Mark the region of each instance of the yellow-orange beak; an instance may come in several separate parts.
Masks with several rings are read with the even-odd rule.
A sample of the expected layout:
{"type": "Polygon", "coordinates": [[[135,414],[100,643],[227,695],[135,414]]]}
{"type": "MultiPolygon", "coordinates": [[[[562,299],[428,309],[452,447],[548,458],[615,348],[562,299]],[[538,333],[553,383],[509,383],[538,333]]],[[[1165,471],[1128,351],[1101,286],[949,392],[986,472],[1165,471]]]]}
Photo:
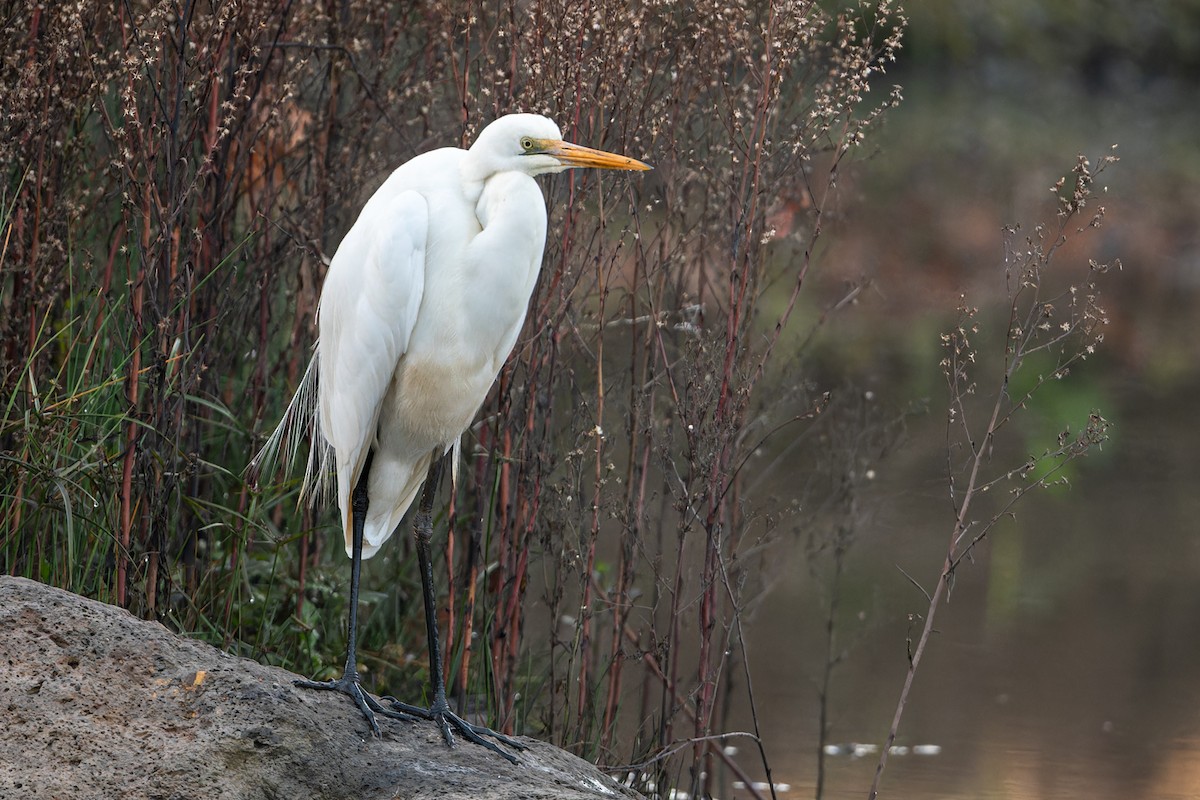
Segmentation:
{"type": "Polygon", "coordinates": [[[594,149],[564,141],[547,141],[543,152],[555,158],[561,163],[570,167],[585,167],[605,169],[640,171],[652,170],[651,166],[635,159],[622,155],[594,149]]]}

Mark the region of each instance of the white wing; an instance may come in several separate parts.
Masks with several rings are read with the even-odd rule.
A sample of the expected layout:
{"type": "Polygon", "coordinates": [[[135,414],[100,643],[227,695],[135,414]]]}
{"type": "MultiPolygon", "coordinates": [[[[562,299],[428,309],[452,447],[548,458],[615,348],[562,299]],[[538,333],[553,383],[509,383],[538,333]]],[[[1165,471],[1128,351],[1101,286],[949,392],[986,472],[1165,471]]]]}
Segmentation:
{"type": "Polygon", "coordinates": [[[382,189],[366,206],[337,250],[325,280],[318,312],[319,334],[318,349],[320,422],[322,434],[335,451],[338,495],[347,547],[351,545],[350,496],[361,472],[368,451],[376,439],[380,409],[400,360],[407,350],[424,291],[425,259],[429,215],[426,200],[417,192],[405,191],[389,199],[382,189]]]}

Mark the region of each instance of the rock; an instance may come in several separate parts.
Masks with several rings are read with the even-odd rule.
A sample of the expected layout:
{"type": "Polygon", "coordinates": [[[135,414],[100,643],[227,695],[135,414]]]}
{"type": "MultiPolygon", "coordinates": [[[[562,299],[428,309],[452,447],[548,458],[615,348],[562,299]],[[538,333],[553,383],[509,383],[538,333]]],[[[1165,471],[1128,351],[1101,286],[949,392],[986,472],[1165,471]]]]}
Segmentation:
{"type": "Polygon", "coordinates": [[[533,799],[638,798],[589,764],[550,745],[529,738],[516,766],[477,746],[462,742],[448,749],[435,724],[381,720],[383,739],[371,738],[367,724],[346,695],[294,688],[292,673],[233,656],[175,634],[156,623],[138,620],[125,611],[25,579],[0,576],[0,798],[190,800],[204,798],[350,798],[533,799]]]}

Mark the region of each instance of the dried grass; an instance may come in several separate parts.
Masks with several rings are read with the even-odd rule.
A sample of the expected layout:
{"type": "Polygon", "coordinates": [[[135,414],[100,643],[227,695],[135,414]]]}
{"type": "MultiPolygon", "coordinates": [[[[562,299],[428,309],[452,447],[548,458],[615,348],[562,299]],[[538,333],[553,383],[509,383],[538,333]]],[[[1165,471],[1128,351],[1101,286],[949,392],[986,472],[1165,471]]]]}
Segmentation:
{"type": "MultiPolygon", "coordinates": [[[[227,646],[308,674],[337,663],[341,642],[321,636],[341,624],[344,566],[327,521],[294,509],[295,482],[255,491],[240,473],[303,371],[325,260],[365,199],[394,164],[435,145],[468,143],[483,124],[510,110],[546,112],[576,141],[647,157],[657,169],[642,183],[576,173],[550,181],[551,235],[527,330],[465,445],[470,459],[449,528],[449,654],[459,698],[483,695],[501,725],[532,733],[607,763],[635,764],[637,776],[708,792],[739,649],[739,616],[751,598],[763,541],[742,498],[745,458],[774,402],[759,389],[786,354],[777,348],[810,268],[842,166],[899,96],[881,76],[899,48],[904,19],[891,2],[862,2],[831,18],[813,1],[511,3],[204,3],[41,4],[26,0],[7,15],[0,80],[2,383],[0,568],[105,598],[227,646]],[[767,221],[796,208],[801,222],[784,236],[767,221]]],[[[412,629],[412,583],[399,547],[368,574],[370,608],[363,645],[377,688],[401,683],[411,672],[389,643],[412,629]]]]}

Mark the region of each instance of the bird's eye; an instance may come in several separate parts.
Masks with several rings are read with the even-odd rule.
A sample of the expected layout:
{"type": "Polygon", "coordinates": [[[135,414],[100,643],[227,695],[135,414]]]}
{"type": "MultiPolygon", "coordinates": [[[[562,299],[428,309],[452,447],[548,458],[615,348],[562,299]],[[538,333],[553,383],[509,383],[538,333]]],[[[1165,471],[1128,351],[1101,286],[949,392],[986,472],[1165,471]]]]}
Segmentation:
{"type": "Polygon", "coordinates": [[[530,151],[534,149],[535,144],[533,139],[529,137],[523,137],[520,141],[520,146],[526,151],[530,151]]]}

